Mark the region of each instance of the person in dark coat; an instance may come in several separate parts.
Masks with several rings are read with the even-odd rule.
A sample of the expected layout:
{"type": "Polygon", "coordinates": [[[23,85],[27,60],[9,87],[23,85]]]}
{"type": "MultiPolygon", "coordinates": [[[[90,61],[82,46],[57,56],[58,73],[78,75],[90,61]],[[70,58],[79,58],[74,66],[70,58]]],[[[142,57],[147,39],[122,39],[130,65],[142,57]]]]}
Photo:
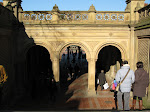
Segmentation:
{"type": "Polygon", "coordinates": [[[71,63],[67,69],[68,69],[68,72],[71,76],[72,78],[73,68],[72,66],[71,63]]]}
{"type": "Polygon", "coordinates": [[[98,74],[99,84],[101,86],[101,90],[103,90],[103,85],[105,84],[106,80],[105,73],[104,75],[104,70],[101,70],[101,73],[98,74]]]}
{"type": "Polygon", "coordinates": [[[57,88],[55,79],[53,78],[51,79],[50,77],[48,92],[49,90],[49,97],[52,102],[55,102],[56,100],[56,96],[57,88]]]}
{"type": "Polygon", "coordinates": [[[74,68],[75,74],[75,78],[78,78],[79,76],[80,69],[78,65],[77,66],[77,62],[74,68]]]}
{"type": "Polygon", "coordinates": [[[142,97],[144,97],[146,93],[146,90],[149,85],[149,76],[147,72],[143,69],[143,62],[138,62],[137,65],[137,70],[135,72],[135,83],[133,85],[133,106],[132,107],[135,111],[136,107],[135,109],[136,104],[136,100],[137,96],[139,100],[139,110],[142,110],[142,105],[143,105],[142,101],[142,97]]]}

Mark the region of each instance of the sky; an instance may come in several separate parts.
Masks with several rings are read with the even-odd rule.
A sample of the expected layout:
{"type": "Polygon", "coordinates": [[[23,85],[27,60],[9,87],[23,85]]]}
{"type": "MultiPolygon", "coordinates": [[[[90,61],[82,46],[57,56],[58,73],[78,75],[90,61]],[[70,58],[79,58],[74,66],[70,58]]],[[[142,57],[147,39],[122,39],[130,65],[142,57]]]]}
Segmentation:
{"type": "MultiPolygon", "coordinates": [[[[72,10],[76,11],[80,10],[78,11],[88,11],[90,7],[93,4],[94,5],[96,10],[99,11],[124,11],[126,7],[126,3],[124,2],[127,0],[22,0],[22,6],[24,11],[48,11],[52,10],[53,7],[56,3],[57,5],[58,6],[60,11],[72,10]]],[[[150,0],[145,0],[145,4],[146,3],[150,4],[150,0]]],[[[0,0],[1,3],[4,0],[0,0]]]]}

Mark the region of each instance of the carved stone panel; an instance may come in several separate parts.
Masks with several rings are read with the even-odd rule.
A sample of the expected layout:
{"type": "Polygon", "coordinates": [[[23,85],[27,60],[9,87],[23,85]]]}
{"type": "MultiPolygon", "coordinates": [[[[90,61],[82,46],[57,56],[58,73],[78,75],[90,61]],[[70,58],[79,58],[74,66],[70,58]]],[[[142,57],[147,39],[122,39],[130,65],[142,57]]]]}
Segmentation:
{"type": "Polygon", "coordinates": [[[144,69],[148,71],[149,69],[149,40],[147,39],[139,39],[138,42],[138,61],[142,61],[144,65],[144,69]]]}
{"type": "Polygon", "coordinates": [[[86,41],[86,43],[92,48],[90,49],[94,49],[94,47],[100,42],[96,41],[86,41]]]}
{"type": "Polygon", "coordinates": [[[54,50],[55,50],[64,43],[60,41],[51,41],[48,43],[50,43],[54,50]]]}

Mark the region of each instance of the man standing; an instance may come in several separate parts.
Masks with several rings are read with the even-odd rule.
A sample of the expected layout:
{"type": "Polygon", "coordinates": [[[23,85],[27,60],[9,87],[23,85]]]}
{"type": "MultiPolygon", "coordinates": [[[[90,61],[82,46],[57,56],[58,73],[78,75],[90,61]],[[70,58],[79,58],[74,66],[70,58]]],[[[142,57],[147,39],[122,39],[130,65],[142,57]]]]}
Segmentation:
{"type": "Polygon", "coordinates": [[[133,84],[135,80],[135,76],[133,70],[131,70],[129,64],[128,66],[128,61],[123,61],[122,63],[122,67],[118,71],[115,78],[117,83],[119,83],[123,80],[123,78],[124,80],[121,85],[120,84],[120,88],[117,94],[118,106],[118,110],[123,110],[122,95],[124,95],[124,110],[130,110],[129,104],[130,94],[132,82],[133,84]],[[126,78],[125,79],[124,78],[125,76],[127,74],[126,78]],[[128,72],[128,75],[127,73],[128,72]]]}
{"type": "Polygon", "coordinates": [[[103,90],[103,85],[105,84],[106,80],[105,74],[103,69],[102,71],[101,69],[101,73],[98,74],[99,84],[101,86],[101,90],[103,90]]]}

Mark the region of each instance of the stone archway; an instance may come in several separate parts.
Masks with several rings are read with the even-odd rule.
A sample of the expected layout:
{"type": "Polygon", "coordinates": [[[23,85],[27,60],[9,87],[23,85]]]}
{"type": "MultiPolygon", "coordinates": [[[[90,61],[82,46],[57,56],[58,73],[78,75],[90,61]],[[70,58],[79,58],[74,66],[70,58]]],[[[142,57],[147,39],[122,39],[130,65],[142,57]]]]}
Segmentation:
{"type": "Polygon", "coordinates": [[[80,45],[74,44],[72,43],[67,45],[62,48],[59,55],[60,59],[59,66],[60,64],[60,75],[59,73],[60,79],[59,77],[60,81],[60,85],[63,81],[63,84],[70,82],[73,82],[71,81],[75,80],[80,77],[80,76],[85,74],[88,73],[88,64],[86,58],[86,53],[83,47],[79,46],[80,45]],[[78,71],[77,68],[78,68],[80,72],[76,72],[78,71]]]}
{"type": "Polygon", "coordinates": [[[35,45],[31,47],[28,51],[26,55],[26,67],[25,84],[27,91],[28,89],[28,94],[34,99],[38,97],[44,96],[43,95],[44,93],[45,97],[47,94],[46,94],[48,90],[48,85],[47,87],[48,83],[47,83],[48,78],[53,77],[52,63],[50,59],[50,55],[48,51],[45,47],[37,45],[35,45]]]}
{"type": "Polygon", "coordinates": [[[98,59],[98,55],[101,49],[103,49],[105,47],[110,45],[115,47],[118,48],[121,53],[121,58],[125,60],[126,58],[127,60],[127,55],[125,54],[127,54],[125,49],[121,44],[114,42],[116,43],[112,42],[108,42],[106,43],[100,44],[95,51],[96,51],[96,56],[95,54],[96,58],[97,59],[98,59]]]}
{"type": "Polygon", "coordinates": [[[91,48],[89,48],[85,45],[82,43],[74,42],[71,42],[67,43],[56,50],[57,51],[59,52],[59,59],[63,58],[61,57],[63,53],[64,50],[68,47],[73,45],[81,47],[85,52],[86,54],[86,59],[88,59],[92,56],[90,56],[90,52],[89,49],[91,48]]]}
{"type": "Polygon", "coordinates": [[[96,66],[97,74],[99,74],[101,70],[104,70],[107,82],[110,84],[111,84],[111,83],[115,77],[115,75],[117,71],[118,70],[120,69],[121,61],[122,61],[121,54],[120,50],[116,47],[115,46],[109,45],[110,46],[106,46],[102,48],[98,55],[98,60],[97,58],[96,66]]]}
{"type": "Polygon", "coordinates": [[[111,84],[111,83],[115,77],[117,70],[121,69],[120,68],[120,66],[122,59],[125,59],[125,54],[124,54],[125,52],[122,47],[119,46],[115,44],[106,44],[102,46],[101,46],[99,50],[99,53],[97,55],[97,60],[96,64],[97,74],[101,72],[99,71],[103,69],[104,70],[106,75],[106,79],[109,84],[111,84]]]}

